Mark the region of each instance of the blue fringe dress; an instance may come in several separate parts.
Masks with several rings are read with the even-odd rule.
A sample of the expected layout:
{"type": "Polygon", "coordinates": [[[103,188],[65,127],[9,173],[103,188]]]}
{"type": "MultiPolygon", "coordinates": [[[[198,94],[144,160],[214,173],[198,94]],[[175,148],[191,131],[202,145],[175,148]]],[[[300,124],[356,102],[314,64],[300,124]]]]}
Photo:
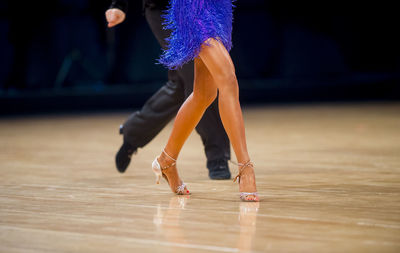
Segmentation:
{"type": "Polygon", "coordinates": [[[167,49],[163,51],[162,55],[158,61],[169,69],[175,69],[192,60],[198,56],[202,45],[208,38],[213,38],[223,43],[228,52],[232,46],[231,38],[232,28],[232,13],[233,7],[232,0],[169,0],[169,6],[164,15],[164,29],[170,30],[171,34],[167,39],[167,49]]]}

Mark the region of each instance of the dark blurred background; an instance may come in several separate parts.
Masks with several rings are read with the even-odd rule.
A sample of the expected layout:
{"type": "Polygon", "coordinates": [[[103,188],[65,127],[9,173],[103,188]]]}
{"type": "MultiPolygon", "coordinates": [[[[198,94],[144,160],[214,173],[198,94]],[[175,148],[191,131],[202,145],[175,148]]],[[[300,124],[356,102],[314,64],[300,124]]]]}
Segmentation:
{"type": "MultiPolygon", "coordinates": [[[[13,1],[0,1],[0,111],[2,115],[20,113],[127,109],[137,108],[166,81],[166,69],[154,63],[161,51],[142,14],[141,0],[131,1],[126,22],[113,29],[107,29],[104,13],[112,0],[65,0],[13,1]]],[[[235,63],[241,91],[242,104],[282,103],[328,101],[393,100],[400,100],[400,61],[398,32],[399,16],[394,6],[381,2],[359,4],[337,1],[291,1],[237,0],[234,16],[233,48],[231,54],[235,63]]]]}

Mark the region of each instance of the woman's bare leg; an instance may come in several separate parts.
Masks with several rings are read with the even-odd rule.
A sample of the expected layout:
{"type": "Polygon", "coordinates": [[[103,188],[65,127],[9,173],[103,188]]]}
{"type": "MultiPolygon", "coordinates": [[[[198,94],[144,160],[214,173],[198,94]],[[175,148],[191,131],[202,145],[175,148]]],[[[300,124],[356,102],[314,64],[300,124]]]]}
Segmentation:
{"type": "Polygon", "coordinates": [[[219,93],[219,108],[223,124],[231,142],[238,160],[241,164],[250,160],[247,149],[243,119],[239,99],[239,94],[238,83],[236,78],[234,66],[229,54],[223,45],[219,42],[211,38],[208,42],[211,45],[203,45],[202,49],[199,55],[209,70],[216,83],[219,93]]]}
{"type": "MultiPolygon", "coordinates": [[[[164,150],[170,156],[176,160],[184,143],[199,121],[207,108],[215,99],[217,95],[217,89],[213,79],[207,68],[199,57],[198,59],[195,59],[195,64],[194,87],[193,92],[186,100],[179,110],[175,120],[171,134],[164,150]]],[[[168,178],[170,186],[172,190],[181,184],[176,167],[174,166],[164,171],[164,172],[168,178]]],[[[161,167],[165,167],[173,163],[173,160],[169,158],[166,154],[162,153],[158,159],[161,167]]]]}
{"type": "MultiPolygon", "coordinates": [[[[207,107],[213,102],[217,95],[217,89],[219,92],[219,106],[221,118],[225,129],[233,146],[237,158],[240,163],[245,163],[250,160],[247,149],[243,119],[239,101],[238,86],[233,63],[225,47],[219,42],[213,39],[209,39],[209,45],[203,45],[199,56],[195,61],[195,76],[194,89],[193,93],[189,96],[180,109],[175,120],[172,132],[165,148],[166,153],[174,159],[178,157],[180,151],[184,143],[199,121],[207,107]]],[[[239,188],[241,192],[257,192],[256,187],[254,170],[251,168],[241,175],[239,188]]],[[[165,173],[169,179],[171,188],[175,185],[179,185],[180,181],[175,165],[170,169],[165,173]]],[[[174,161],[163,153],[159,156],[159,161],[162,167],[168,166],[174,161]]],[[[246,196],[246,200],[258,200],[258,197],[254,195],[246,196]]]]}
{"type": "MultiPolygon", "coordinates": [[[[214,39],[210,39],[206,42],[210,45],[203,45],[199,56],[211,74],[218,89],[219,93],[219,108],[222,122],[231,142],[239,163],[244,164],[250,160],[247,149],[244,124],[239,99],[238,83],[236,77],[233,63],[228,52],[221,42],[214,39]]],[[[247,168],[245,173],[242,174],[240,178],[240,192],[257,192],[256,187],[254,171],[252,168],[247,168]]],[[[246,199],[251,200],[258,200],[257,196],[251,195],[246,199]]]]}

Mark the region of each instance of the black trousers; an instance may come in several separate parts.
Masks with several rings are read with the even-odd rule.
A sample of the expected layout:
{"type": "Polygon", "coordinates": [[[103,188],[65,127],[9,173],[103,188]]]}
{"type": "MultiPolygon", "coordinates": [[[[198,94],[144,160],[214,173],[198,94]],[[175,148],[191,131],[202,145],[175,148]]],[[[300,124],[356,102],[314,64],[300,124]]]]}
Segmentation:
{"type": "MultiPolygon", "coordinates": [[[[194,68],[193,61],[183,66],[181,69],[168,71],[168,82],[159,89],[144,105],[140,110],[132,113],[123,125],[123,130],[124,141],[135,147],[140,148],[144,146],[154,138],[177,113],[184,100],[193,92],[194,68]]],[[[219,114],[217,98],[206,111],[196,128],[203,142],[206,156],[208,161],[220,159],[230,159],[230,143],[227,135],[223,127],[219,114]]],[[[162,47],[166,46],[165,39],[169,34],[165,29],[163,31],[161,14],[162,10],[155,5],[145,5],[144,11],[146,19],[153,33],[162,47]]]]}

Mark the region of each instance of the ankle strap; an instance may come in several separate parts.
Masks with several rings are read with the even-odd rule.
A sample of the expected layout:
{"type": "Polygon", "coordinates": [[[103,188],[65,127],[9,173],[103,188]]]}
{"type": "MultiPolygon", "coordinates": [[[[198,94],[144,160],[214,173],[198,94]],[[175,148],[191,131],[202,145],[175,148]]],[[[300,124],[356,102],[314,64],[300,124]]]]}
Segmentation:
{"type": "Polygon", "coordinates": [[[176,162],[176,159],[172,158],[168,153],[167,154],[164,148],[163,152],[167,157],[175,162],[176,162]]]}
{"type": "Polygon", "coordinates": [[[238,166],[241,167],[245,165],[248,165],[248,163],[252,163],[249,159],[249,161],[245,163],[241,163],[230,160],[227,160],[233,164],[238,166]]]}
{"type": "Polygon", "coordinates": [[[240,178],[242,173],[246,167],[254,167],[253,163],[250,160],[243,164],[241,163],[236,163],[239,167],[240,165],[239,170],[237,176],[234,178],[233,182],[237,182],[236,181],[238,178],[240,184],[240,178]]]}

